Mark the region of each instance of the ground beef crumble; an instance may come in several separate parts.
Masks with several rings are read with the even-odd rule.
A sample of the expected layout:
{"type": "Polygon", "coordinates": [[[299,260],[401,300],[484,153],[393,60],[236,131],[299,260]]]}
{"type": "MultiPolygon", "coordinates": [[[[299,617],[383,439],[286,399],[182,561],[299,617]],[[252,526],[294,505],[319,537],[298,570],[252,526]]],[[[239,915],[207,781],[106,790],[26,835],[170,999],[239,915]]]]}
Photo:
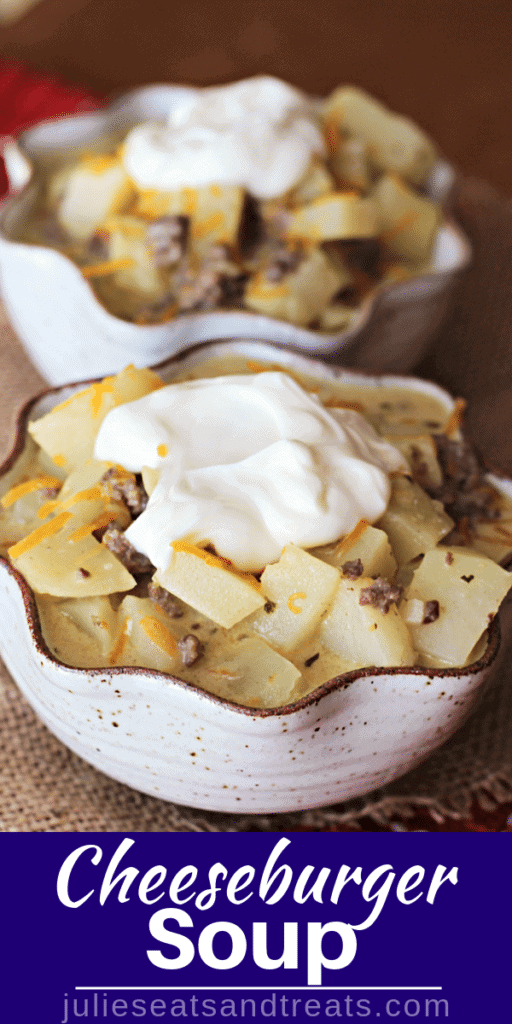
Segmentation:
{"type": "Polygon", "coordinates": [[[154,571],[154,567],[148,558],[136,550],[126,538],[123,532],[114,526],[108,526],[103,535],[102,541],[111,552],[120,560],[127,570],[135,576],[154,571]]]}
{"type": "Polygon", "coordinates": [[[439,617],[439,602],[436,600],[430,600],[425,603],[425,607],[424,616],[422,622],[424,624],[429,624],[435,622],[439,617]]]}
{"type": "Polygon", "coordinates": [[[485,482],[485,470],[479,458],[467,441],[460,439],[451,439],[443,434],[434,434],[438,460],[442,471],[443,481],[439,487],[434,488],[423,485],[431,497],[441,501],[446,511],[455,521],[455,529],[444,539],[444,543],[467,544],[470,540],[477,523],[495,520],[500,516],[496,503],[496,494],[493,488],[485,482]]]}
{"type": "Polygon", "coordinates": [[[191,666],[204,655],[204,646],[197,636],[189,634],[178,640],[178,645],[181,655],[182,663],[186,666],[191,666]]]}
{"type": "Polygon", "coordinates": [[[240,303],[249,274],[238,267],[231,259],[229,249],[221,244],[210,248],[199,267],[190,265],[185,259],[178,269],[174,279],[174,289],[180,312],[209,311],[227,305],[240,303]]]}
{"type": "Polygon", "coordinates": [[[392,603],[398,603],[403,592],[403,588],[400,584],[395,584],[384,578],[378,577],[370,586],[363,589],[360,594],[359,604],[364,605],[370,605],[381,610],[382,614],[387,614],[392,603]]]}
{"type": "Polygon", "coordinates": [[[168,591],[153,582],[149,582],[147,589],[147,596],[160,607],[172,618],[179,618],[185,613],[179,601],[168,591]]]}
{"type": "Polygon", "coordinates": [[[146,232],[146,240],[152,254],[153,262],[156,266],[166,267],[174,265],[184,256],[188,237],[189,221],[187,217],[176,215],[161,216],[149,225],[146,232]]]}
{"type": "Polygon", "coordinates": [[[358,579],[363,573],[364,569],[363,564],[360,558],[356,558],[358,559],[346,561],[342,566],[342,571],[344,576],[350,579],[358,579]]]}
{"type": "Polygon", "coordinates": [[[140,515],[146,507],[148,500],[148,496],[143,485],[141,479],[138,483],[132,475],[127,476],[120,474],[116,467],[111,467],[105,472],[101,478],[101,483],[108,485],[112,497],[118,500],[123,501],[130,511],[133,517],[140,515]]]}

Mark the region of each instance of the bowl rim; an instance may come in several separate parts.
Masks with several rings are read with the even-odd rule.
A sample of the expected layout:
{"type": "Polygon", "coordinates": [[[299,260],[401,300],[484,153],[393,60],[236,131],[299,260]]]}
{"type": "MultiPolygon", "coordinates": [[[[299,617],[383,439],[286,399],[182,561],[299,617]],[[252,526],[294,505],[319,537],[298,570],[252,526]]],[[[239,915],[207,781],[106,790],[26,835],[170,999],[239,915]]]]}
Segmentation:
{"type": "MultiPolygon", "coordinates": [[[[382,676],[426,677],[427,682],[437,679],[476,675],[490,668],[497,656],[501,645],[501,633],[499,613],[494,616],[487,629],[487,645],[480,658],[474,663],[460,667],[436,668],[417,666],[366,667],[353,669],[330,679],[297,701],[274,708],[257,708],[245,706],[212,693],[169,673],[140,666],[110,666],[87,668],[73,667],[59,661],[50,651],[44,639],[34,593],[22,575],[5,556],[0,555],[0,568],[6,571],[19,588],[25,609],[30,637],[34,645],[33,656],[40,656],[61,672],[97,678],[108,676],[133,676],[153,679],[155,682],[176,685],[231,711],[252,718],[271,718],[298,713],[319,703],[323,697],[349,687],[354,681],[382,676]]],[[[14,435],[12,447],[0,466],[0,480],[13,465],[24,449],[30,412],[34,406],[46,397],[55,396],[64,391],[84,388],[104,378],[96,377],[45,389],[26,401],[18,411],[14,424],[14,435]]],[[[450,394],[434,382],[406,374],[376,374],[369,371],[348,369],[351,376],[374,380],[414,381],[428,387],[433,387],[452,401],[450,394]]],[[[154,371],[184,362],[196,353],[220,345],[233,343],[216,341],[201,342],[150,367],[154,371]]],[[[307,363],[320,366],[340,376],[345,371],[345,367],[332,367],[313,358],[302,357],[307,363]]],[[[269,343],[257,341],[257,344],[271,351],[281,351],[269,343]]],[[[512,553],[502,565],[507,569],[512,569],[512,553]]],[[[492,470],[495,478],[511,479],[498,470],[492,470]]],[[[296,358],[300,359],[294,351],[289,351],[296,358]]],[[[242,338],[242,344],[249,340],[242,338]]]]}
{"type": "MultiPolygon", "coordinates": [[[[239,308],[179,314],[171,320],[153,324],[137,324],[111,313],[96,295],[91,281],[84,277],[72,259],[51,246],[15,241],[9,237],[5,224],[5,217],[15,210],[19,200],[25,197],[34,179],[33,171],[37,166],[38,149],[41,154],[45,147],[36,137],[42,130],[51,133],[64,123],[87,126],[97,124],[96,134],[88,142],[98,140],[112,125],[131,124],[142,121],[145,99],[155,95],[170,96],[189,92],[195,88],[186,84],[154,83],[123,92],[103,108],[96,111],[45,119],[23,131],[11,143],[28,166],[30,176],[21,190],[8,195],[0,208],[0,241],[7,245],[58,257],[56,269],[62,259],[67,268],[76,270],[76,283],[90,299],[95,315],[113,330],[123,330],[126,335],[134,338],[168,333],[172,334],[174,324],[206,327],[207,321],[220,322],[222,318],[234,314],[247,322],[247,338],[256,321],[271,330],[276,324],[291,336],[283,342],[306,350],[314,345],[318,352],[349,348],[358,341],[374,314],[378,315],[381,304],[390,296],[406,303],[415,301],[418,282],[427,287],[435,282],[457,279],[471,263],[473,252],[470,240],[456,221],[443,208],[443,217],[436,233],[436,240],[446,231],[455,239],[459,250],[456,262],[451,266],[433,269],[403,282],[377,282],[360,303],[351,324],[343,330],[330,332],[302,327],[281,319],[239,308]],[[128,113],[132,110],[137,113],[136,119],[128,113]]],[[[442,208],[449,207],[450,198],[457,186],[457,173],[454,167],[440,156],[433,167],[439,171],[445,171],[449,180],[442,187],[438,199],[442,208]]],[[[73,147],[64,145],[51,149],[52,153],[81,146],[78,140],[73,147]]],[[[226,321],[226,337],[229,333],[229,325],[226,321]]]]}

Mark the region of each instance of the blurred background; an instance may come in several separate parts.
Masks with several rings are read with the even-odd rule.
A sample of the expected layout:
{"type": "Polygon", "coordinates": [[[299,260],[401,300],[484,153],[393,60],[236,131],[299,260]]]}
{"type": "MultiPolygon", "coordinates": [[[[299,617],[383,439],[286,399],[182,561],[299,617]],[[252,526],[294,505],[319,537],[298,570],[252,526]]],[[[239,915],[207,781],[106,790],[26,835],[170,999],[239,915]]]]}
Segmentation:
{"type": "Polygon", "coordinates": [[[51,0],[0,0],[0,61],[23,62],[35,71],[51,73],[101,95],[146,82],[165,81],[201,84],[218,83],[269,71],[312,93],[325,94],[341,82],[360,84],[398,111],[409,114],[431,133],[442,152],[466,174],[476,174],[510,193],[512,189],[512,74],[512,4],[507,0],[387,0],[379,5],[373,0],[262,0],[247,4],[231,0],[51,0]]]}

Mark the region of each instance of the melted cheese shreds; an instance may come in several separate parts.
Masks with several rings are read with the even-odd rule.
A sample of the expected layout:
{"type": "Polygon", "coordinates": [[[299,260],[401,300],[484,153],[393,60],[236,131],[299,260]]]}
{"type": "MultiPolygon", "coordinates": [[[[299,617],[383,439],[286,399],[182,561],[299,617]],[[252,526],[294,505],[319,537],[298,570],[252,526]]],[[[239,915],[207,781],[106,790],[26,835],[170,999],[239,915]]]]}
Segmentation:
{"type": "Polygon", "coordinates": [[[62,481],[55,477],[49,476],[43,476],[28,480],[10,489],[0,500],[2,507],[7,508],[25,495],[37,490],[46,489],[60,489],[62,485],[62,481]]]}
{"type": "Polygon", "coordinates": [[[108,276],[120,270],[131,268],[136,263],[132,257],[119,257],[119,258],[108,260],[92,265],[81,268],[82,275],[85,279],[108,276]]]}
{"type": "Polygon", "coordinates": [[[58,532],[71,518],[71,513],[63,511],[60,515],[39,527],[13,546],[8,549],[8,554],[11,559],[15,559],[44,541],[44,540],[58,532]]]}
{"type": "Polygon", "coordinates": [[[151,641],[170,657],[175,657],[178,651],[177,641],[173,635],[157,618],[150,616],[146,616],[140,620],[140,625],[143,630],[151,641]]]}

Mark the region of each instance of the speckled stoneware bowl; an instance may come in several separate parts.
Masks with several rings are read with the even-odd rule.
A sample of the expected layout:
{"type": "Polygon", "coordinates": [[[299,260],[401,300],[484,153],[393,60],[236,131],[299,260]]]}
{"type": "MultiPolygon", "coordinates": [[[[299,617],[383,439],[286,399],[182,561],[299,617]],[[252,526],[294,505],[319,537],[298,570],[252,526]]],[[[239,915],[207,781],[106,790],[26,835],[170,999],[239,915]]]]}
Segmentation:
{"type": "MultiPolygon", "coordinates": [[[[487,648],[478,663],[463,669],[360,669],[335,678],[298,702],[279,709],[257,710],[238,706],[160,672],[137,668],[73,669],[59,663],[50,655],[42,637],[33,594],[16,570],[0,558],[0,652],[13,677],[39,717],[63,743],[107,775],[151,795],[200,808],[240,813],[289,811],[324,805],[360,795],[397,778],[426,758],[463,723],[480,697],[499,647],[499,627],[496,619],[490,628],[487,648]]],[[[261,362],[274,362],[325,379],[339,377],[372,386],[394,385],[434,395],[451,411],[454,403],[448,394],[432,383],[403,377],[374,377],[337,369],[259,342],[232,342],[201,346],[157,368],[166,380],[208,358],[234,353],[261,362]]],[[[7,471],[23,446],[27,420],[37,418],[84,384],[57,389],[30,403],[21,413],[15,449],[0,471],[7,471]]],[[[492,479],[512,497],[512,484],[492,479]]]]}
{"type": "MultiPolygon", "coordinates": [[[[262,339],[314,354],[341,357],[345,365],[369,367],[376,372],[408,372],[421,358],[446,315],[456,283],[472,257],[469,242],[455,223],[448,218],[437,232],[432,258],[432,272],[403,283],[377,287],[366,299],[350,328],[336,334],[316,332],[250,312],[238,311],[187,314],[163,325],[139,326],[107,313],[73,261],[53,249],[11,241],[20,223],[28,216],[38,192],[38,165],[56,155],[90,145],[106,135],[122,136],[133,124],[147,119],[162,120],[188,89],[184,87],[157,85],[135,90],[121,97],[103,112],[44,121],[5,146],[4,154],[12,190],[17,193],[5,204],[0,216],[0,270],[3,297],[13,324],[33,363],[50,383],[60,385],[72,379],[116,372],[132,361],[139,367],[161,360],[205,340],[242,337],[262,339]]],[[[446,162],[437,162],[426,185],[429,196],[446,204],[454,185],[454,171],[446,162]]]]}

